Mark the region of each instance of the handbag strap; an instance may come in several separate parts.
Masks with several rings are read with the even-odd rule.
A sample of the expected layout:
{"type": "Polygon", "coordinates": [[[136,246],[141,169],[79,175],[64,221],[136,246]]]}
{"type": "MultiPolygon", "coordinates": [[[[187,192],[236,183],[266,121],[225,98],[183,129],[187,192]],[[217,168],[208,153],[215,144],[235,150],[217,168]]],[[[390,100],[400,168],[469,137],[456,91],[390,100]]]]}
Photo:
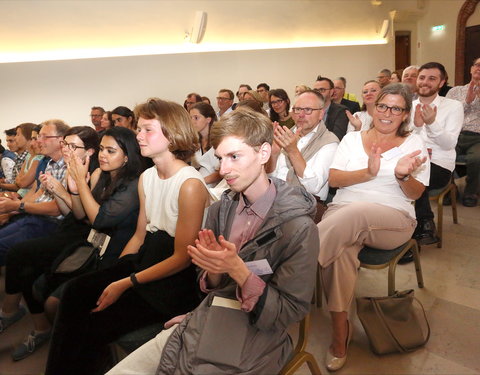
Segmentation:
{"type": "Polygon", "coordinates": [[[374,308],[376,312],[379,317],[382,324],[386,330],[389,334],[398,350],[402,352],[411,352],[415,350],[419,347],[427,343],[430,337],[431,330],[426,316],[425,310],[422,303],[415,297],[412,299],[417,302],[420,306],[423,314],[427,329],[427,334],[425,339],[422,343],[417,346],[413,348],[407,348],[402,345],[396,337],[387,322],[384,315],[383,311],[379,305],[377,300],[375,299],[372,300],[374,308]]]}

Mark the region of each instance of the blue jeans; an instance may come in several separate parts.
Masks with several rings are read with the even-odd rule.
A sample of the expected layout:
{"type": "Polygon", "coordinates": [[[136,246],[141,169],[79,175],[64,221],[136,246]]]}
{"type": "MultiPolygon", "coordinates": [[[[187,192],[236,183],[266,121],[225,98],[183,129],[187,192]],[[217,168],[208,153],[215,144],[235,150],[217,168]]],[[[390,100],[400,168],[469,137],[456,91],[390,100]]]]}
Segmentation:
{"type": "Polygon", "coordinates": [[[58,222],[49,220],[41,216],[33,215],[27,215],[5,226],[0,229],[0,266],[5,265],[5,258],[6,254],[11,247],[17,243],[31,239],[47,235],[53,232],[58,227],[58,222]]]}

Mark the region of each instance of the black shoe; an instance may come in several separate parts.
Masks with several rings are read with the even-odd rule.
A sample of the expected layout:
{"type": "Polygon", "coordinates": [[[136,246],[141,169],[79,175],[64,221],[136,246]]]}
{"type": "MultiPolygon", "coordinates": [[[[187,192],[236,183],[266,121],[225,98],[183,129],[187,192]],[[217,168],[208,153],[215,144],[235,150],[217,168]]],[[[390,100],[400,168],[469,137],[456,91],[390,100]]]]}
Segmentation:
{"type": "Polygon", "coordinates": [[[465,195],[462,200],[462,204],[466,207],[476,207],[478,202],[476,195],[465,195]]]}
{"type": "Polygon", "coordinates": [[[413,261],[414,260],[413,253],[411,250],[408,250],[402,257],[398,262],[398,264],[407,264],[413,261]]]}
{"type": "Polygon", "coordinates": [[[433,219],[424,219],[419,221],[412,238],[416,239],[419,245],[428,245],[433,244],[439,242],[439,239],[436,232],[436,228],[433,219]]]}

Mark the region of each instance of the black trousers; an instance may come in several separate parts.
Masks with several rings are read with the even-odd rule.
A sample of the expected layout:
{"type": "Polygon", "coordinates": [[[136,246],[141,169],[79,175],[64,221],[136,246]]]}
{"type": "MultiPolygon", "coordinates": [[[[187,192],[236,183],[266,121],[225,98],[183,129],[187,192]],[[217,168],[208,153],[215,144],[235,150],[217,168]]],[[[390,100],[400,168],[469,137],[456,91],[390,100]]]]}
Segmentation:
{"type": "Polygon", "coordinates": [[[24,241],[16,244],[9,250],[6,256],[6,265],[5,290],[7,294],[11,294],[22,293],[30,312],[34,314],[41,313],[44,311],[43,303],[38,302],[32,295],[32,286],[35,280],[42,274],[49,271],[53,262],[66,246],[71,244],[76,241],[80,241],[86,238],[90,230],[90,226],[76,221],[72,218],[67,217],[56,232],[50,236],[24,241]]]}
{"type": "Polygon", "coordinates": [[[80,375],[101,373],[108,353],[108,344],[115,341],[123,335],[156,322],[164,322],[170,318],[165,316],[158,312],[132,289],[125,291],[118,300],[103,311],[92,313],[91,310],[96,307],[96,301],[106,286],[115,281],[129,276],[134,270],[134,264],[131,260],[131,256],[125,256],[115,265],[109,268],[83,275],[69,282],[65,289],[55,323],[45,375],[80,375]]]}
{"type": "Polygon", "coordinates": [[[438,189],[446,186],[449,182],[452,176],[452,172],[433,163],[431,163],[430,177],[430,181],[429,185],[425,190],[420,198],[416,200],[415,205],[415,209],[417,221],[434,219],[434,215],[431,209],[429,198],[429,191],[434,189],[438,189]]]}

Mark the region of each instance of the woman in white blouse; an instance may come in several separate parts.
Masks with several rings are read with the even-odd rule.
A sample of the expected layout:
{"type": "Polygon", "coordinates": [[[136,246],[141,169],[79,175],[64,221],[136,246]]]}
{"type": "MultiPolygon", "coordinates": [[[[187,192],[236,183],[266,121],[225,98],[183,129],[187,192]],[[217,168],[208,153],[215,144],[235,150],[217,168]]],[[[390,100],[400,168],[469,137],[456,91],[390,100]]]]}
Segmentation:
{"type": "Polygon", "coordinates": [[[332,342],[327,353],[326,364],[329,371],[338,370],[345,364],[348,344],[352,333],[352,327],[348,320],[348,312],[354,296],[354,290],[359,266],[358,253],[364,245],[382,249],[393,249],[408,241],[411,237],[416,225],[415,212],[412,202],[421,195],[429,181],[429,163],[425,163],[427,156],[425,145],[419,136],[412,134],[408,131],[412,99],[409,89],[404,84],[391,84],[381,90],[374,106],[372,127],[367,130],[348,133],[340,143],[330,170],[329,181],[330,186],[338,187],[338,191],[318,226],[320,238],[319,261],[324,289],[332,319],[333,333],[332,342]]]}

